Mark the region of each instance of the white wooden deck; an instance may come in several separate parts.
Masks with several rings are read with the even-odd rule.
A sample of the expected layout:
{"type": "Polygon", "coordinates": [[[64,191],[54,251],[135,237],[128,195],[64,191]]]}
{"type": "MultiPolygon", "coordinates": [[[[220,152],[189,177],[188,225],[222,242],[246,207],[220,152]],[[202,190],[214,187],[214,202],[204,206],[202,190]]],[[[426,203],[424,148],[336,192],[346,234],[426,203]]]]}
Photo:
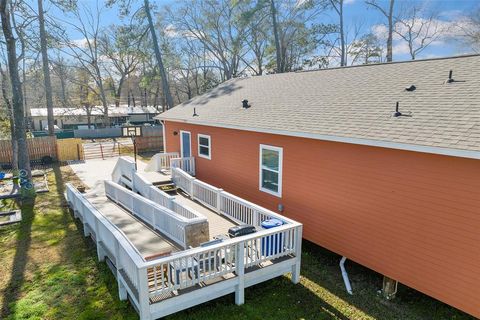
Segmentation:
{"type": "Polygon", "coordinates": [[[115,266],[120,299],[125,300],[128,296],[138,311],[141,319],[156,319],[219,297],[235,292],[235,304],[243,304],[245,288],[291,272],[294,284],[299,282],[302,230],[301,224],[214,187],[196,179],[179,168],[183,167],[194,173],[194,158],[175,159],[175,154],[158,154],[154,160],[159,162],[147,166],[163,169],[171,161],[179,166],[172,169],[173,181],[182,191],[173,196],[168,195],[158,189],[154,184],[169,181],[172,176],[159,172],[145,171],[145,166],[140,165],[137,172],[131,160],[120,158],[112,169],[113,182],[104,182],[103,191],[100,183],[90,180],[95,189],[84,196],[67,184],[67,202],[84,224],[85,236],[92,236],[97,244],[98,259],[103,261],[107,255],[115,266]],[[224,240],[218,243],[187,249],[187,229],[191,226],[208,222],[210,240],[221,234],[226,234],[231,226],[240,223],[253,224],[259,228],[261,221],[270,218],[281,219],[285,224],[276,228],[263,230],[259,229],[256,233],[236,238],[224,240]],[[172,251],[169,255],[154,256],[165,251],[172,251]],[[126,190],[117,183],[127,186],[133,191],[126,190]]]}
{"type": "Polygon", "coordinates": [[[238,225],[237,224],[221,215],[195,201],[191,200],[189,196],[184,193],[180,191],[176,197],[177,201],[195,210],[203,215],[207,218],[209,225],[209,236],[212,241],[216,235],[224,235],[228,234],[228,229],[233,226],[238,225]]]}
{"type": "Polygon", "coordinates": [[[86,194],[85,198],[104,216],[120,230],[123,232],[128,239],[135,247],[139,252],[143,258],[146,258],[167,252],[176,252],[182,250],[178,245],[164,236],[148,227],[146,223],[135,217],[129,212],[109,199],[107,197],[104,193],[95,192],[95,193],[86,194]]]}

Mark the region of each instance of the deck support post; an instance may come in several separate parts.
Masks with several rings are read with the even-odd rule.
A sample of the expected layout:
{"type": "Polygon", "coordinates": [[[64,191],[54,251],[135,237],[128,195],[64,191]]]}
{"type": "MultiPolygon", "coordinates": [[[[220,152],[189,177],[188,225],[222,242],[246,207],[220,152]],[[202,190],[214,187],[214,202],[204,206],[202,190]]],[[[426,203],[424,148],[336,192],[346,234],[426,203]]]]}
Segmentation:
{"type": "Polygon", "coordinates": [[[106,253],[101,242],[98,242],[97,245],[97,251],[98,261],[102,262],[106,261],[105,260],[106,253]]]}
{"type": "Polygon", "coordinates": [[[149,291],[147,269],[144,267],[138,269],[138,276],[139,274],[138,283],[138,290],[139,296],[138,300],[139,306],[138,306],[140,318],[142,320],[150,320],[151,318],[150,308],[149,291]]]}
{"type": "Polygon", "coordinates": [[[236,305],[240,305],[244,304],[245,297],[244,296],[244,291],[245,287],[244,280],[244,270],[245,272],[244,264],[245,248],[245,244],[246,243],[242,242],[237,245],[237,247],[235,261],[237,267],[237,271],[236,271],[238,279],[238,284],[235,291],[235,301],[236,305]]]}
{"type": "Polygon", "coordinates": [[[119,294],[119,298],[121,301],[125,301],[128,299],[127,292],[126,288],[122,281],[121,282],[120,277],[117,273],[117,278],[119,294]]]}
{"type": "Polygon", "coordinates": [[[300,226],[295,229],[296,230],[295,243],[294,242],[295,248],[295,263],[292,267],[292,280],[291,280],[294,284],[298,284],[300,281],[300,269],[301,265],[302,239],[302,226],[300,226]]]}
{"type": "Polygon", "coordinates": [[[91,233],[89,229],[89,227],[85,221],[83,224],[83,226],[84,236],[87,237],[90,235],[91,235],[91,233]]]}
{"type": "Polygon", "coordinates": [[[394,298],[396,294],[398,285],[398,281],[395,280],[384,275],[383,281],[383,285],[381,293],[385,299],[390,300],[394,298]]]}

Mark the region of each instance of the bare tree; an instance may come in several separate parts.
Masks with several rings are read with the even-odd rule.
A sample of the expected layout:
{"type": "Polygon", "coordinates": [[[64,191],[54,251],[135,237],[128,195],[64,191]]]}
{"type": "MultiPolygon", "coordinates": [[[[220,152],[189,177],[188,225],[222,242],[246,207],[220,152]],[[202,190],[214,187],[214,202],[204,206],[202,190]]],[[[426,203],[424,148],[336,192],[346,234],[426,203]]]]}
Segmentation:
{"type": "Polygon", "coordinates": [[[475,52],[480,53],[480,8],[473,12],[473,13],[461,20],[456,24],[464,40],[475,52]]]}
{"type": "Polygon", "coordinates": [[[202,1],[192,0],[185,3],[178,11],[173,14],[172,21],[180,33],[185,36],[193,38],[201,43],[211,57],[211,66],[220,70],[223,81],[239,76],[243,72],[244,68],[241,64],[242,60],[247,52],[246,39],[248,31],[247,24],[242,15],[246,10],[250,9],[248,2],[224,1],[202,1]]]}
{"type": "Polygon", "coordinates": [[[94,12],[88,6],[76,7],[71,10],[75,21],[67,20],[63,20],[64,23],[83,36],[83,38],[75,41],[71,41],[66,33],[62,34],[63,41],[67,49],[60,47],[61,51],[69,55],[82,69],[87,71],[97,86],[90,86],[89,89],[97,95],[102,103],[104,116],[104,122],[105,126],[109,126],[108,109],[108,104],[104,82],[104,75],[102,71],[102,59],[100,49],[101,25],[101,16],[102,12],[97,0],[94,12]]]}
{"type": "Polygon", "coordinates": [[[162,84],[163,92],[165,97],[166,105],[167,109],[171,108],[174,106],[167,77],[167,73],[165,72],[165,68],[163,63],[162,56],[159,45],[154,25],[151,13],[150,5],[148,0],[144,0],[144,10],[147,17],[148,25],[151,34],[152,42],[159,71],[162,80],[162,84]]]}
{"type": "Polygon", "coordinates": [[[66,60],[62,55],[58,55],[58,56],[50,61],[52,65],[52,72],[56,79],[59,84],[59,88],[56,88],[60,91],[56,95],[56,101],[61,100],[58,104],[65,108],[70,105],[69,88],[69,84],[71,76],[70,75],[70,69],[66,60]]]}
{"type": "Polygon", "coordinates": [[[47,115],[48,131],[49,135],[54,135],[54,117],[53,110],[52,87],[50,77],[49,61],[47,49],[47,37],[45,29],[45,21],[43,7],[43,0],[38,0],[38,15],[40,35],[40,44],[41,50],[43,71],[45,91],[46,102],[47,110],[47,115]]]}
{"type": "Polygon", "coordinates": [[[441,37],[444,31],[442,26],[438,19],[438,15],[435,11],[426,16],[422,9],[414,5],[414,6],[407,10],[397,21],[395,29],[396,34],[407,43],[410,56],[412,60],[415,60],[419,53],[426,49],[428,46],[441,37]]]}
{"type": "Polygon", "coordinates": [[[142,35],[148,30],[143,30],[138,26],[131,25],[127,26],[111,26],[107,32],[106,30],[100,38],[100,51],[109,60],[104,70],[108,74],[113,87],[115,104],[118,108],[120,104],[121,93],[126,79],[131,73],[135,71],[142,58],[141,51],[139,45],[142,35]]]}
{"type": "Polygon", "coordinates": [[[270,6],[272,21],[272,25],[275,43],[276,51],[275,49],[276,55],[276,69],[278,73],[280,73],[284,72],[283,60],[282,55],[282,50],[280,42],[280,38],[278,28],[277,15],[277,11],[274,0],[270,0],[270,6]]]}
{"type": "Polygon", "coordinates": [[[27,145],[23,103],[23,94],[18,70],[18,66],[16,50],[16,41],[12,31],[10,12],[8,0],[0,0],[0,15],[7,51],[9,72],[12,92],[12,107],[13,113],[15,138],[17,139],[18,151],[18,167],[27,171],[29,179],[31,179],[31,175],[30,162],[27,145]]]}
{"type": "Polygon", "coordinates": [[[14,170],[18,170],[18,146],[16,136],[14,117],[14,113],[11,101],[9,94],[9,90],[8,86],[9,78],[4,69],[2,64],[0,63],[1,87],[2,95],[6,109],[5,113],[8,119],[8,124],[10,131],[10,135],[12,150],[12,167],[14,170]]]}
{"type": "Polygon", "coordinates": [[[393,35],[395,22],[394,21],[394,4],[395,0],[390,0],[389,3],[388,9],[383,8],[378,2],[377,0],[366,0],[366,4],[371,6],[379,11],[387,20],[388,35],[387,38],[387,51],[386,58],[387,62],[393,61],[393,35]]]}
{"type": "Polygon", "coordinates": [[[342,66],[346,66],[347,64],[347,51],[345,35],[344,26],[344,20],[343,11],[344,1],[342,0],[330,0],[331,5],[337,14],[339,18],[339,29],[340,51],[340,65],[342,66]]]}

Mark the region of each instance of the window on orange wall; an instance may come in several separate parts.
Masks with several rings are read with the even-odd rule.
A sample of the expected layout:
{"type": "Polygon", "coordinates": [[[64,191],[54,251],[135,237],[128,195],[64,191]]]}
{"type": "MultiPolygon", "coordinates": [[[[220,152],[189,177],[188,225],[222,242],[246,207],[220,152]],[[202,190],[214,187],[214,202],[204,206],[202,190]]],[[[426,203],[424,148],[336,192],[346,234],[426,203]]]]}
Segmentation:
{"type": "Polygon", "coordinates": [[[282,171],[283,153],[283,149],[284,148],[260,144],[259,177],[259,186],[260,190],[271,194],[276,196],[281,197],[282,193],[282,171]]]}
{"type": "Polygon", "coordinates": [[[204,158],[211,160],[211,138],[209,135],[199,134],[198,135],[198,156],[204,158]]]}

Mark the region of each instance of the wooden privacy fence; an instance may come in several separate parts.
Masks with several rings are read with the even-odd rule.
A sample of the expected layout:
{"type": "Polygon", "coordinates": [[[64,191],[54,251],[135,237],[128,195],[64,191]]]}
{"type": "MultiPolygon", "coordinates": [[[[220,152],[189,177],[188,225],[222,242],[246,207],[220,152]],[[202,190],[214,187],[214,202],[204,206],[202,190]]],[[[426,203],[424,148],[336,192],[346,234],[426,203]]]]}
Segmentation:
{"type": "Polygon", "coordinates": [[[142,136],[136,138],[137,150],[138,152],[149,151],[162,151],[163,149],[163,136],[142,136]]]}
{"type": "Polygon", "coordinates": [[[147,151],[163,151],[163,131],[161,126],[157,126],[153,127],[142,127],[142,136],[136,138],[137,148],[138,152],[147,151]]]}
{"type": "MultiPolygon", "coordinates": [[[[53,159],[57,159],[56,148],[56,137],[45,136],[47,137],[39,137],[35,138],[27,139],[27,144],[30,160],[40,160],[45,157],[50,157],[53,159]]],[[[0,163],[6,163],[10,164],[12,161],[12,149],[11,140],[0,140],[0,163]]]]}
{"type": "Polygon", "coordinates": [[[79,160],[84,159],[84,153],[82,139],[78,138],[72,138],[66,139],[57,140],[57,149],[58,161],[79,160]]]}

